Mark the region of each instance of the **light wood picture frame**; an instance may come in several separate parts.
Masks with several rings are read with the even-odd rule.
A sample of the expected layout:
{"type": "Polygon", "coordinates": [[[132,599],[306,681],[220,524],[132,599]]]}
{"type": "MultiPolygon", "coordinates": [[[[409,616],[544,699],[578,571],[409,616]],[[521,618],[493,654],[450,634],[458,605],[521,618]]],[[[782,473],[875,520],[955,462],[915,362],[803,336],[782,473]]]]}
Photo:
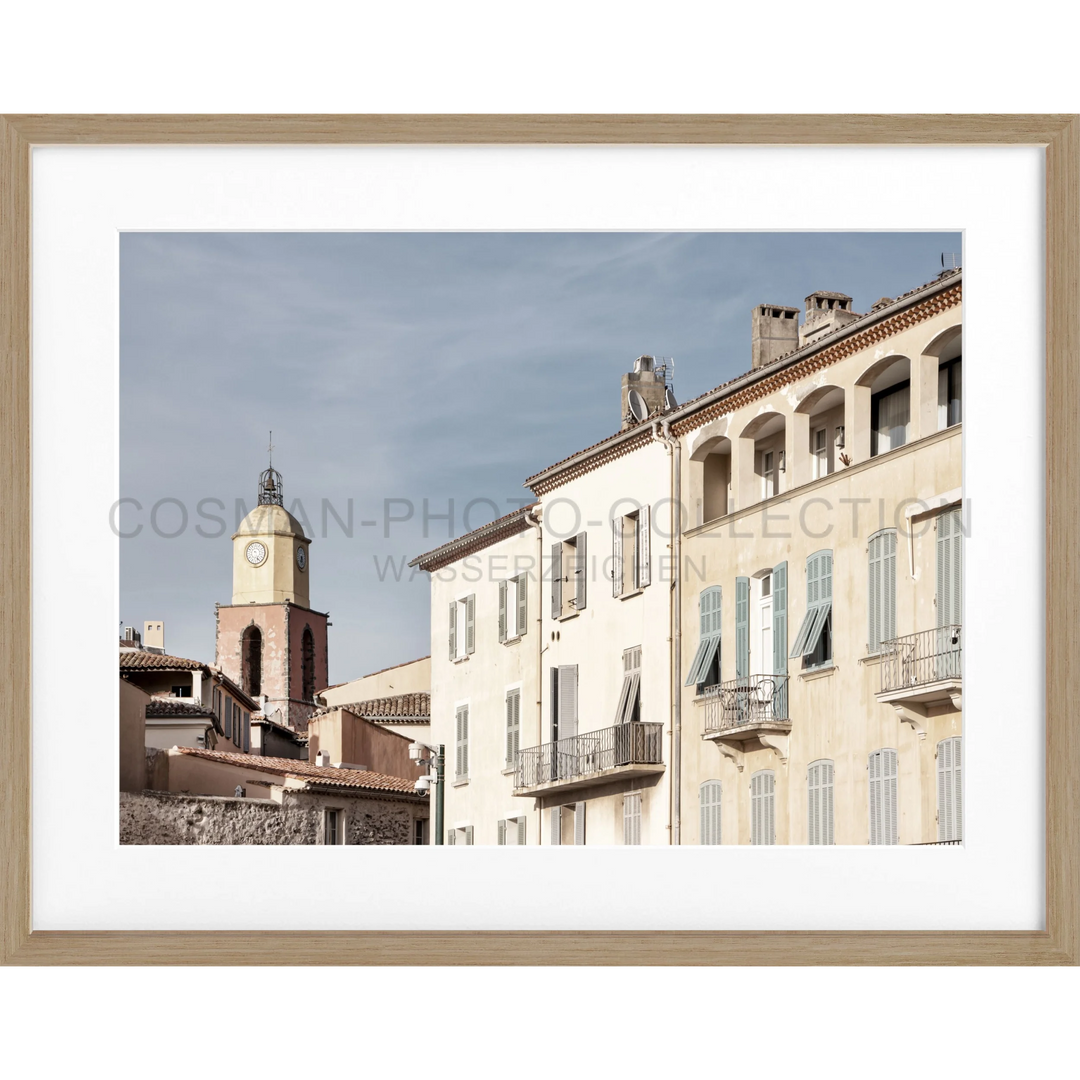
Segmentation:
{"type": "Polygon", "coordinates": [[[305,115],[0,115],[0,438],[3,450],[0,478],[0,812],[0,962],[11,965],[221,965],[296,964],[659,965],[1076,964],[1080,958],[1080,736],[1075,715],[1080,693],[1080,635],[1073,598],[1080,594],[1080,338],[1080,115],[305,115]],[[1045,929],[1040,931],[830,931],[436,932],[34,931],[31,919],[31,573],[31,160],[33,148],[48,145],[206,145],[369,144],[460,144],[1026,145],[1045,147],[1046,359],[1045,375],[1047,467],[1045,562],[1056,569],[1046,588],[1045,929]]]}

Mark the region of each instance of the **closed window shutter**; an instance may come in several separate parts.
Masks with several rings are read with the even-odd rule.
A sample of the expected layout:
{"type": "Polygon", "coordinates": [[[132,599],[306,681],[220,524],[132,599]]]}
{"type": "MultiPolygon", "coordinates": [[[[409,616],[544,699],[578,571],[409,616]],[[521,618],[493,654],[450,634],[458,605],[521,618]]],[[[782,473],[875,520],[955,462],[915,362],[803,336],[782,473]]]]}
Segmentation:
{"type": "Polygon", "coordinates": [[[808,771],[808,842],[812,845],[830,845],[834,843],[833,836],[833,762],[826,760],[822,760],[811,764],[808,771]]]}
{"type": "Polygon", "coordinates": [[[881,751],[872,752],[868,761],[868,781],[869,801],[868,806],[869,828],[869,842],[872,846],[881,844],[881,830],[880,826],[881,814],[881,778],[880,774],[881,760],[881,751]]]}
{"type": "Polygon", "coordinates": [[[243,728],[243,749],[245,753],[250,752],[250,714],[246,711],[242,714],[243,728]]]}
{"type": "Polygon", "coordinates": [[[821,774],[820,784],[821,788],[822,814],[822,843],[828,845],[834,845],[834,781],[834,766],[832,761],[825,761],[820,764],[821,774]]]}
{"type": "Polygon", "coordinates": [[[473,845],[474,841],[474,827],[470,825],[465,827],[464,831],[465,837],[465,845],[473,845]]]}
{"type": "Polygon", "coordinates": [[[585,610],[587,603],[587,584],[588,572],[587,549],[587,534],[581,533],[576,536],[575,543],[575,574],[576,580],[575,603],[575,611],[585,610]]]}
{"type": "Polygon", "coordinates": [[[761,841],[761,774],[756,773],[751,776],[751,845],[760,845],[761,841]]]}
{"type": "Polygon", "coordinates": [[[938,820],[938,841],[962,840],[961,752],[961,737],[953,737],[939,742],[937,750],[938,820]]]}
{"type": "Polygon", "coordinates": [[[763,843],[772,846],[775,842],[775,786],[774,774],[770,771],[765,774],[763,798],[766,813],[763,817],[763,843]]]}
{"type": "Polygon", "coordinates": [[[881,622],[882,562],[883,533],[871,537],[868,547],[869,574],[868,589],[869,626],[868,631],[868,652],[873,653],[878,652],[882,641],[881,622]]]}
{"type": "Polygon", "coordinates": [[[721,589],[717,585],[703,590],[699,596],[700,637],[698,649],[695,655],[688,674],[685,685],[690,686],[702,683],[707,676],[714,657],[720,646],[721,614],[721,589]]]}
{"type": "Polygon", "coordinates": [[[956,509],[940,514],[937,521],[937,626],[961,625],[962,582],[961,577],[961,544],[962,536],[960,511],[956,509]]]}
{"type": "Polygon", "coordinates": [[[497,824],[497,845],[506,845],[507,823],[506,819],[500,819],[497,824]]]}
{"type": "Polygon", "coordinates": [[[560,618],[562,613],[562,542],[553,543],[551,550],[551,585],[552,619],[556,620],[560,618]]]}
{"type": "Polygon", "coordinates": [[[560,740],[577,736],[578,709],[578,665],[560,665],[559,670],[558,711],[558,736],[560,740]]]}
{"type": "Polygon", "coordinates": [[[498,583],[499,587],[499,642],[505,642],[508,637],[508,614],[507,603],[508,583],[504,580],[498,583]]]}
{"type": "Polygon", "coordinates": [[[226,699],[225,722],[225,737],[231,739],[232,737],[233,702],[231,698],[226,699]]]}
{"type": "Polygon", "coordinates": [[[457,830],[452,828],[447,831],[447,838],[446,842],[448,846],[456,845],[457,830]]]}
{"type": "Polygon", "coordinates": [[[721,798],[722,790],[720,780],[711,780],[703,783],[699,789],[699,797],[701,821],[699,842],[703,845],[717,845],[721,843],[721,798]]]}
{"type": "Polygon", "coordinates": [[[808,770],[808,844],[812,846],[820,843],[818,838],[819,834],[818,798],[819,794],[818,765],[812,764],[808,770]]]}
{"type": "Polygon", "coordinates": [[[562,811],[561,807],[556,807],[551,810],[550,817],[551,845],[556,846],[561,845],[561,827],[562,811]]]}
{"type": "Polygon", "coordinates": [[[448,626],[449,648],[449,659],[454,660],[457,655],[457,615],[458,605],[456,601],[452,601],[449,606],[449,622],[448,626]]]}
{"type": "Polygon", "coordinates": [[[638,545],[637,560],[638,575],[637,587],[647,587],[651,582],[651,509],[649,505],[644,505],[639,512],[637,536],[638,545]]]}
{"type": "MultiPolygon", "coordinates": [[[[787,563],[783,562],[773,567],[772,574],[772,615],[773,673],[780,676],[786,675],[788,670],[787,599],[787,563]]],[[[780,680],[775,693],[776,699],[773,704],[773,715],[780,719],[788,717],[787,702],[788,689],[786,681],[780,680]]]]}
{"type": "Polygon", "coordinates": [[[468,777],[468,706],[462,706],[457,709],[456,716],[456,744],[457,748],[456,773],[457,777],[468,777]]]}
{"type": "Polygon", "coordinates": [[[525,817],[517,818],[517,842],[518,846],[524,846],[526,843],[526,827],[527,823],[525,817]]]}
{"type": "Polygon", "coordinates": [[[869,761],[869,794],[870,844],[893,845],[898,844],[898,794],[897,755],[894,749],[883,749],[871,753],[869,761]]]}
{"type": "Polygon", "coordinates": [[[749,595],[750,589],[748,577],[736,577],[736,679],[746,679],[749,675],[749,595]]]}
{"type": "Polygon", "coordinates": [[[882,613],[882,641],[891,640],[896,637],[896,574],[897,532],[891,531],[885,534],[882,555],[882,584],[883,592],[881,609],[882,613]]]}
{"type": "Polygon", "coordinates": [[[506,732],[505,761],[507,766],[512,766],[515,760],[516,754],[514,745],[515,737],[515,691],[511,691],[506,694],[505,701],[506,732]]]}
{"type": "Polygon", "coordinates": [[[466,654],[472,654],[475,649],[475,594],[472,594],[466,598],[465,606],[466,610],[466,654]]]}
{"type": "Polygon", "coordinates": [[[624,818],[624,845],[640,845],[641,839],[641,793],[629,793],[624,796],[623,804],[624,818]]]}
{"type": "Polygon", "coordinates": [[[586,842],[585,822],[586,822],[586,802],[577,802],[574,808],[574,842],[576,846],[583,846],[586,842]]]}
{"type": "Polygon", "coordinates": [[[522,574],[516,580],[516,607],[517,621],[516,632],[518,636],[524,636],[527,631],[527,590],[528,574],[522,574]]]}
{"type": "Polygon", "coordinates": [[[613,596],[620,597],[623,591],[623,526],[624,518],[617,517],[612,520],[612,535],[613,569],[612,579],[613,583],[613,596]]]}

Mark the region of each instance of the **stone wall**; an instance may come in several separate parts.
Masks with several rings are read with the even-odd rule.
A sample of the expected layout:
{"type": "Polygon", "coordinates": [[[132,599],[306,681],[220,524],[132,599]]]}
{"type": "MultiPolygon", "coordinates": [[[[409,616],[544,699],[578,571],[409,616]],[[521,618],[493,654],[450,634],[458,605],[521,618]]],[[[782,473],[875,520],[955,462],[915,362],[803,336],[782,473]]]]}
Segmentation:
{"type": "Polygon", "coordinates": [[[427,817],[426,806],[376,799],[328,796],[298,792],[279,793],[284,802],[266,799],[228,798],[147,791],[120,794],[120,843],[125,844],[160,845],[215,844],[222,845],[322,845],[324,838],[324,809],[337,809],[345,812],[345,842],[349,844],[412,844],[415,817],[427,817]]]}

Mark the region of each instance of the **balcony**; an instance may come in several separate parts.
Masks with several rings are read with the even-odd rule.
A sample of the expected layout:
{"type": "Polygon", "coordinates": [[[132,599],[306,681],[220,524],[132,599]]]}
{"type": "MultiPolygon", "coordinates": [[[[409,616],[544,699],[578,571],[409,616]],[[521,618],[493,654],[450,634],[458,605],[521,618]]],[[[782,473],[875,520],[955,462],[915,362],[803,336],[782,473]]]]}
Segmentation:
{"type": "Polygon", "coordinates": [[[743,677],[706,688],[703,698],[705,712],[703,738],[713,742],[742,769],[742,753],[747,742],[754,741],[775,750],[784,763],[788,758],[788,738],[792,725],[788,712],[788,675],[758,675],[743,677]]]}
{"type": "Polygon", "coordinates": [[[515,765],[514,796],[529,796],[550,791],[565,791],[593,786],[630,776],[660,773],[665,769],[662,759],[662,724],[634,721],[564,739],[519,751],[515,765]]]}
{"type": "Polygon", "coordinates": [[[927,717],[929,706],[948,704],[959,711],[962,706],[962,626],[948,625],[883,642],[881,647],[880,672],[880,688],[876,695],[878,702],[892,705],[903,721],[911,724],[921,739],[926,737],[920,721],[927,717]]]}

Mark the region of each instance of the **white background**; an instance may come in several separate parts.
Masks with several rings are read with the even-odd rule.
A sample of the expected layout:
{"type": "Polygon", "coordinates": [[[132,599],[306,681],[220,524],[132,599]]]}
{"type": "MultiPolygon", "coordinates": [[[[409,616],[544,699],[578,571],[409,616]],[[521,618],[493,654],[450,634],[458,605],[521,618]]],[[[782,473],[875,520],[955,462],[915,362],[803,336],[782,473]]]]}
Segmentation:
{"type": "Polygon", "coordinates": [[[41,929],[983,929],[1042,929],[1042,716],[1036,693],[1019,702],[1001,692],[1001,626],[1009,626],[1010,683],[1036,688],[1042,680],[1043,418],[1042,152],[1036,148],[469,147],[137,148],[45,147],[34,154],[34,927],[41,929]],[[965,487],[971,531],[965,542],[965,842],[963,848],[753,847],[472,849],[248,847],[120,847],[115,842],[116,684],[114,669],[118,542],[107,514],[117,497],[117,235],[129,229],[450,229],[815,228],[826,215],[832,229],[965,229],[965,351],[971,359],[965,405],[965,487]],[[57,671],[53,648],[58,628],[81,645],[57,671]],[[990,589],[1004,565],[1025,569],[1022,588],[990,589]],[[70,483],[75,432],[79,455],[96,464],[70,483]],[[1009,492],[1008,529],[997,528],[1002,492],[1009,492]],[[1000,453],[1002,417],[1013,433],[1008,454],[1000,453]],[[425,873],[439,878],[438,891],[413,887],[425,873]]]}

